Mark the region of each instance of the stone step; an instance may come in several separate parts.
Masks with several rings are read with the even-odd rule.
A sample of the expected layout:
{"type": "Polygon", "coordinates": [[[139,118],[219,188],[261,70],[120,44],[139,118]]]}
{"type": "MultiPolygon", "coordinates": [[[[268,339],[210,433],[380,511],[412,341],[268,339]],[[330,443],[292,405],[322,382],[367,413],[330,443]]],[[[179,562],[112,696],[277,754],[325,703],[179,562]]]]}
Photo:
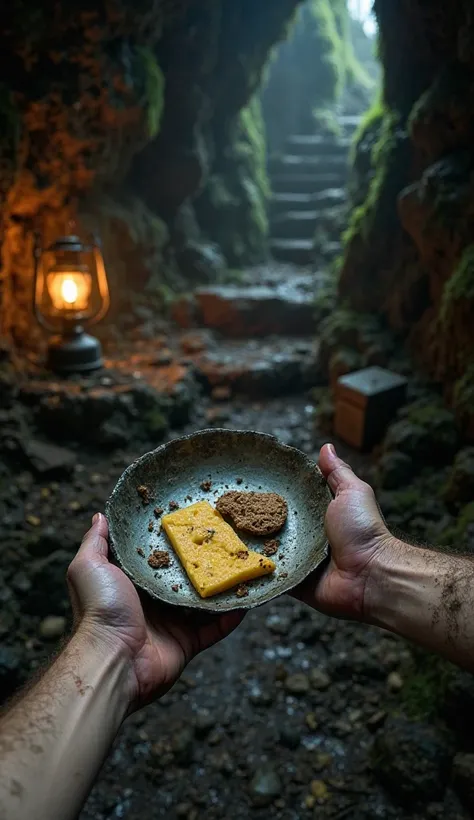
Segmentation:
{"type": "Polygon", "coordinates": [[[272,239],[270,242],[270,248],[273,258],[282,262],[286,262],[298,265],[310,265],[314,259],[314,247],[313,240],[303,239],[272,239]]]}
{"type": "Polygon", "coordinates": [[[270,216],[277,215],[283,212],[290,211],[313,211],[317,208],[333,207],[342,204],[346,201],[347,195],[345,188],[335,188],[326,190],[318,194],[295,194],[289,193],[275,194],[270,203],[270,216]]]}
{"type": "Polygon", "coordinates": [[[283,334],[288,336],[310,334],[314,328],[314,292],[316,285],[312,278],[301,278],[295,277],[272,285],[244,286],[212,286],[199,288],[195,292],[197,322],[203,327],[220,332],[224,336],[233,338],[260,337],[276,334],[283,334]]]}
{"type": "Polygon", "coordinates": [[[284,173],[298,173],[313,174],[319,172],[329,173],[330,172],[338,172],[342,175],[347,175],[348,171],[348,158],[346,155],[340,156],[336,155],[318,156],[311,157],[309,156],[286,155],[272,158],[268,161],[268,170],[270,175],[284,173]]]}
{"type": "MultiPolygon", "coordinates": [[[[221,341],[216,349],[210,349],[193,359],[197,378],[207,390],[211,391],[215,388],[229,388],[229,399],[234,395],[243,395],[255,398],[284,395],[301,392],[322,383],[319,361],[319,348],[313,337],[297,339],[290,337],[280,337],[263,340],[221,341]]],[[[221,406],[216,404],[215,411],[216,425],[222,420],[223,412],[221,406]]]]}
{"type": "Polygon", "coordinates": [[[363,118],[359,115],[342,115],[338,117],[338,122],[344,134],[348,137],[352,136],[357,130],[363,118]]]}
{"type": "Polygon", "coordinates": [[[286,145],[289,154],[295,154],[309,156],[323,155],[330,154],[347,156],[350,150],[352,140],[343,138],[339,139],[315,135],[293,135],[288,138],[286,145]]]}
{"type": "Polygon", "coordinates": [[[323,221],[325,211],[321,210],[314,210],[312,211],[292,211],[283,213],[271,221],[271,232],[275,239],[313,239],[317,226],[323,221]]]}
{"type": "Polygon", "coordinates": [[[272,191],[276,194],[284,193],[301,194],[316,194],[329,189],[345,187],[346,179],[346,175],[334,172],[332,173],[306,174],[292,173],[277,174],[272,177],[271,182],[272,191]]]}
{"type": "Polygon", "coordinates": [[[329,260],[341,254],[343,250],[343,244],[339,241],[328,241],[323,243],[320,247],[316,247],[317,253],[326,260],[329,260]]]}

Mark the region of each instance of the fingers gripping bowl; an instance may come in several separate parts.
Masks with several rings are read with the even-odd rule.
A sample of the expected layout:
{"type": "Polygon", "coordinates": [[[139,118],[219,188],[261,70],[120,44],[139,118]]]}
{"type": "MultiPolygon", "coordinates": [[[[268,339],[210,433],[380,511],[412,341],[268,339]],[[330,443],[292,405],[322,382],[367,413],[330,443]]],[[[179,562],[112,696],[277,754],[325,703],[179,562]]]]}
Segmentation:
{"type": "MultiPolygon", "coordinates": [[[[214,612],[256,607],[294,588],[325,560],[328,551],[323,519],[332,496],[319,469],[303,452],[282,444],[272,436],[259,433],[212,429],[174,440],[143,456],[131,465],[120,478],[106,506],[112,554],[118,564],[137,586],[162,602],[214,612]],[[219,497],[230,491],[278,493],[288,503],[288,516],[285,526],[277,536],[279,547],[274,559],[277,567],[275,572],[250,583],[245,597],[238,597],[234,589],[203,600],[192,585],[160,526],[159,516],[179,506],[184,507],[205,499],[214,507],[219,497]],[[167,551],[170,557],[169,566],[153,569],[146,560],[154,550],[167,551]]],[[[245,534],[244,540],[250,549],[262,552],[265,539],[245,534]]]]}

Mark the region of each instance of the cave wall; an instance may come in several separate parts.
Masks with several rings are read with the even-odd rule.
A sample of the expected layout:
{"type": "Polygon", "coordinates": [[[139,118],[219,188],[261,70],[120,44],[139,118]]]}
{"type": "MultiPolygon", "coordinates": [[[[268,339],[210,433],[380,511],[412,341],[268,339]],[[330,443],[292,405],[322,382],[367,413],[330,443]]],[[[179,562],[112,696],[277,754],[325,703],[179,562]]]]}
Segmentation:
{"type": "Polygon", "coordinates": [[[351,191],[353,202],[352,222],[346,236],[345,254],[339,282],[340,301],[360,313],[379,314],[408,341],[418,363],[431,378],[443,385],[447,401],[455,408],[466,429],[474,430],[474,255],[473,237],[474,199],[474,11],[470,0],[454,0],[449,4],[416,0],[376,0],[375,9],[380,29],[380,54],[383,64],[383,90],[379,100],[368,113],[357,136],[354,152],[351,191]]]}
{"type": "Polygon", "coordinates": [[[129,303],[132,292],[160,294],[160,287],[186,288],[196,280],[218,275],[227,265],[247,264],[266,257],[266,205],[265,138],[256,93],[272,46],[285,34],[300,0],[276,0],[270,4],[244,0],[77,0],[67,3],[14,0],[0,11],[3,50],[0,59],[0,329],[21,342],[34,336],[31,309],[33,233],[40,232],[45,244],[75,226],[80,232],[98,226],[102,234],[112,293],[113,314],[129,303]]]}

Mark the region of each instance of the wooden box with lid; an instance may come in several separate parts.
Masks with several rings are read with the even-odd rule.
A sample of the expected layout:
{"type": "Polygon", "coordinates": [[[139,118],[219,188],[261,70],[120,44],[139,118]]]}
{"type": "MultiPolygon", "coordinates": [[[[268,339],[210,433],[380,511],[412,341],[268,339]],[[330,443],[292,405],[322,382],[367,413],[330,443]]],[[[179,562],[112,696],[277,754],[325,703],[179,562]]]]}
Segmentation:
{"type": "Polygon", "coordinates": [[[405,378],[397,374],[379,367],[370,367],[338,378],[335,394],[335,434],[348,444],[359,450],[369,450],[381,441],[388,426],[393,420],[398,410],[404,403],[406,399],[407,382],[405,378]]]}

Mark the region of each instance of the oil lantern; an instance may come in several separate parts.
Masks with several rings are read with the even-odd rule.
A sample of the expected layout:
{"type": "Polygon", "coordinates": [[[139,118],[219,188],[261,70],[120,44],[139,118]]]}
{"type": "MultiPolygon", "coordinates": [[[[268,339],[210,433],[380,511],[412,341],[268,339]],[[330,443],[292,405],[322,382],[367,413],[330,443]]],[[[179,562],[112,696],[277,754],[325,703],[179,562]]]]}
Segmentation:
{"type": "Polygon", "coordinates": [[[77,236],[69,235],[59,238],[47,248],[43,248],[37,240],[35,251],[34,304],[35,314],[40,324],[53,334],[48,349],[47,363],[49,368],[59,373],[85,372],[100,368],[103,363],[101,346],[99,340],[85,332],[85,328],[97,322],[106,315],[110,303],[109,290],[104,262],[99,240],[95,237],[88,245],[77,236]]]}

